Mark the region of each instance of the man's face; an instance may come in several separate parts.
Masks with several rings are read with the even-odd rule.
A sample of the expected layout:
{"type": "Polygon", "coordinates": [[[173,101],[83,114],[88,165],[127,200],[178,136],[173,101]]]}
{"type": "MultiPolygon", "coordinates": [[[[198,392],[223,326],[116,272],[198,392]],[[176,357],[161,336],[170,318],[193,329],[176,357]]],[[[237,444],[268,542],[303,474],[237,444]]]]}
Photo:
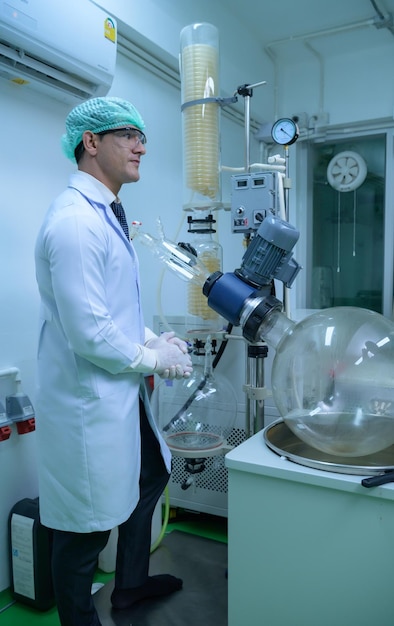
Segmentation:
{"type": "Polygon", "coordinates": [[[116,193],[117,193],[123,184],[138,181],[140,177],[139,169],[141,156],[146,153],[144,134],[135,127],[128,127],[114,130],[100,134],[92,134],[92,139],[96,149],[94,160],[95,171],[94,175],[116,193]]]}

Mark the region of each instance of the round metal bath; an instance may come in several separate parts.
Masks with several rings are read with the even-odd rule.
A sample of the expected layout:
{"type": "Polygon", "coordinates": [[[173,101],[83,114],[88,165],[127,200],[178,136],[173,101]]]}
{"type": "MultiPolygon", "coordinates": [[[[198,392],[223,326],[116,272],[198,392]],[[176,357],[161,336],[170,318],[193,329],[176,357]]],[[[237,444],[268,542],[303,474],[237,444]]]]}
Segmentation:
{"type": "Polygon", "coordinates": [[[324,453],[308,445],[296,437],[293,433],[286,425],[284,421],[280,419],[268,426],[263,431],[264,440],[267,446],[278,455],[298,464],[315,469],[339,473],[357,475],[374,475],[394,469],[394,445],[374,454],[360,457],[338,457],[324,453]]]}

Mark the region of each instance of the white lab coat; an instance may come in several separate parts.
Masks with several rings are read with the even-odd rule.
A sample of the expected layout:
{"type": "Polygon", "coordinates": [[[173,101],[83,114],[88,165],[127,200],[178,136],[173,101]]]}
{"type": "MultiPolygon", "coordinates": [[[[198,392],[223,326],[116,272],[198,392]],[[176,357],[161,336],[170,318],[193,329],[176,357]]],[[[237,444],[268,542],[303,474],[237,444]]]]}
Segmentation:
{"type": "MultiPolygon", "coordinates": [[[[127,239],[100,189],[87,176],[78,172],[71,176],[69,186],[52,204],[45,218],[36,242],[36,273],[42,301],[42,309],[38,353],[38,387],[35,405],[37,428],[40,510],[42,524],[53,528],[77,532],[110,530],[128,518],[139,500],[140,449],[139,412],[139,393],[146,394],[142,374],[124,371],[139,353],[136,344],[143,344],[145,331],[140,299],[138,260],[133,246],[127,239]]],[[[166,466],[170,470],[170,453],[158,431],[145,396],[146,413],[160,443],[166,466]]]]}

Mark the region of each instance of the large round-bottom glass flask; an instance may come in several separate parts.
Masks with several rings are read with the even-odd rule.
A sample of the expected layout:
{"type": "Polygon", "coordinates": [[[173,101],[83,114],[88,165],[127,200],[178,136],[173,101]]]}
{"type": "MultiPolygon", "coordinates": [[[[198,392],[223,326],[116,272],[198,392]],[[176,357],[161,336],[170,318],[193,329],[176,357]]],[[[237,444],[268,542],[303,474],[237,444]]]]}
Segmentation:
{"type": "Polygon", "coordinates": [[[271,377],[273,395],[278,409],[286,424],[301,440],[317,449],[332,455],[352,457],[372,454],[394,444],[394,325],[392,321],[375,312],[359,308],[339,307],[320,311],[295,324],[279,311],[273,312],[265,321],[262,328],[262,338],[276,349],[271,377]]]}
{"type": "Polygon", "coordinates": [[[236,418],[237,403],[234,391],[227,379],[216,372],[208,371],[199,365],[195,365],[191,377],[187,379],[177,380],[164,380],[155,387],[151,399],[152,410],[164,439],[174,455],[186,458],[209,457],[222,453],[236,418]]]}

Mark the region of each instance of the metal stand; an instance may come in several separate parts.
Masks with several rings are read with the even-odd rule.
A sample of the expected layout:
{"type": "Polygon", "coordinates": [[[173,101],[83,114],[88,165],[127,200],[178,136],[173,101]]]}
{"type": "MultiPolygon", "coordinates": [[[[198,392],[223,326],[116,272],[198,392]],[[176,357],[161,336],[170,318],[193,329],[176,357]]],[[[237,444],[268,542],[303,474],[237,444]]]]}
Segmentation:
{"type": "Polygon", "coordinates": [[[246,394],[247,398],[245,418],[245,427],[246,437],[248,438],[264,428],[264,402],[267,397],[271,396],[271,391],[264,387],[264,360],[268,354],[268,346],[263,342],[252,344],[247,344],[246,379],[246,384],[242,387],[246,394]]]}

